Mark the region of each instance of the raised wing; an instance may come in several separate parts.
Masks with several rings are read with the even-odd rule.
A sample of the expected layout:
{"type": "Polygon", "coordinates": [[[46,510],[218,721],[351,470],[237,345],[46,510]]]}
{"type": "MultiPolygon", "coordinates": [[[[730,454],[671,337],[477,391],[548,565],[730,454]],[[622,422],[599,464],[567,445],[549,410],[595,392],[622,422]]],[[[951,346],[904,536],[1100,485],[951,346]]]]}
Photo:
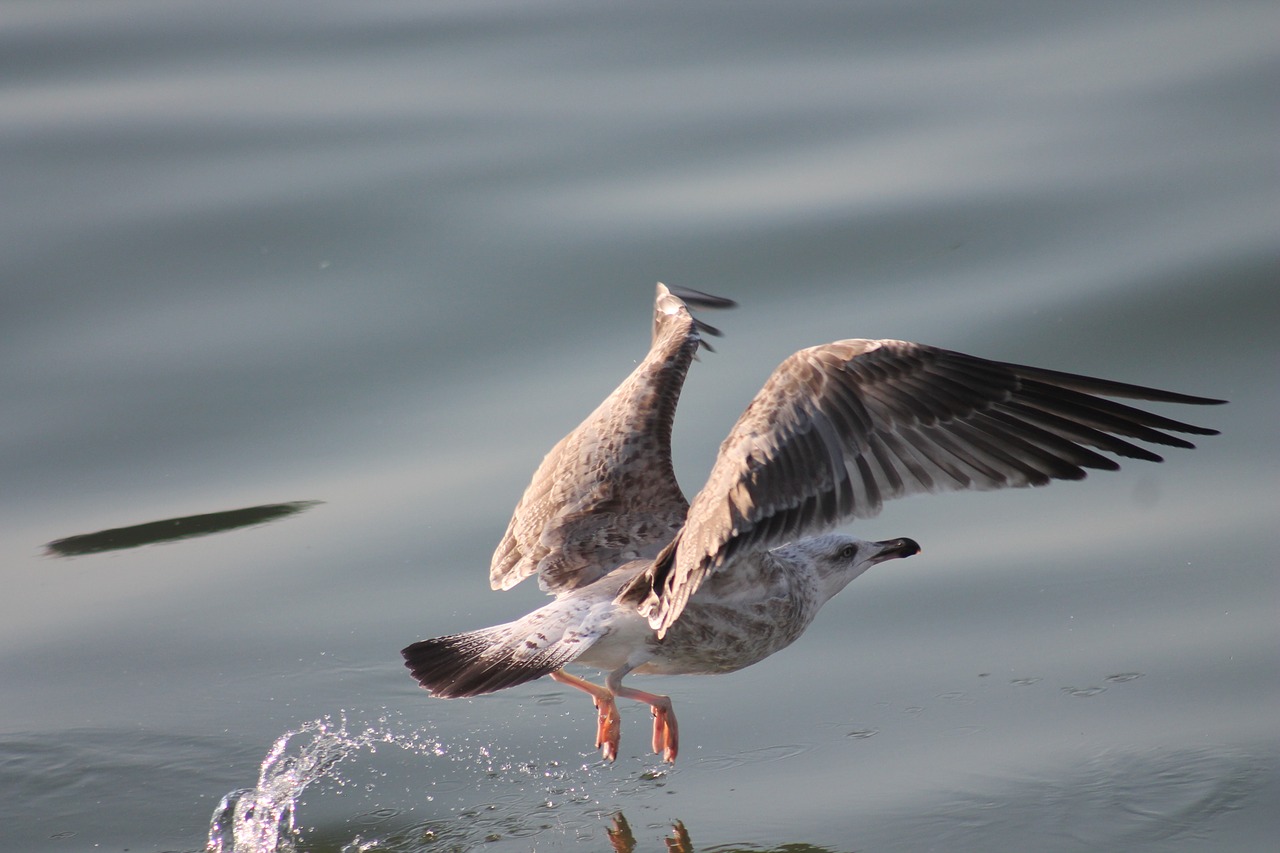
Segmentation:
{"type": "Polygon", "coordinates": [[[1103,397],[1129,398],[1167,403],[1214,404],[1222,401],[985,359],[897,340],[846,340],[798,351],[781,364],[739,419],[722,446],[707,483],[693,500],[685,527],[648,570],[624,589],[618,599],[636,605],[662,635],[708,572],[715,571],[740,551],[771,548],[849,519],[876,515],[884,500],[924,492],[1044,485],[1055,479],[1082,479],[1088,468],[1115,470],[1119,464],[1101,453],[1158,462],[1162,457],[1125,439],[1176,447],[1194,446],[1171,432],[1210,435],[1217,431],[1171,420],[1103,397]]]}
{"type": "Polygon", "coordinates": [[[536,572],[544,590],[558,593],[589,584],[622,563],[642,557],[653,557],[683,524],[688,505],[672,470],[670,442],[672,423],[685,376],[700,346],[707,347],[702,334],[719,335],[716,329],[692,316],[688,308],[728,308],[735,302],[695,291],[657,285],[651,351],[636,369],[594,412],[552,448],[540,465],[519,502],[492,559],[490,577],[492,588],[507,589],[536,572]]]}

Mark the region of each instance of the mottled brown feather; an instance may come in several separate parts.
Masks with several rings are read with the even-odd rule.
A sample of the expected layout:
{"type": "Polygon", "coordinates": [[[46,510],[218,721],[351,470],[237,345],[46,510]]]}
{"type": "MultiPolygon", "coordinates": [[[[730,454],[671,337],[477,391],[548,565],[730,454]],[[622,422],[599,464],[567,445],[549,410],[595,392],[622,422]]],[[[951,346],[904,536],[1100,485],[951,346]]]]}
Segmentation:
{"type": "Polygon", "coordinates": [[[884,500],[925,492],[1043,485],[1055,479],[1082,479],[1088,469],[1116,469],[1118,464],[1098,451],[1157,462],[1161,457],[1118,436],[1174,447],[1194,446],[1169,431],[1212,436],[1216,431],[1166,418],[1104,397],[1199,405],[1223,401],[981,358],[905,341],[851,339],[801,350],[784,361],[757,394],[724,441],[707,483],[692,501],[681,534],[650,568],[623,589],[618,601],[638,607],[662,636],[706,577],[741,552],[767,549],[820,532],[846,519],[875,516],[884,500]]]}
{"type": "Polygon", "coordinates": [[[650,351],[627,379],[598,407],[546,455],[526,489],[492,558],[490,576],[492,588],[507,589],[535,573],[546,592],[560,593],[586,586],[628,560],[653,557],[683,524],[688,504],[672,470],[670,440],[675,410],[687,371],[700,346],[705,347],[703,334],[720,334],[715,328],[693,317],[688,308],[729,308],[733,301],[692,290],[670,288],[658,283],[654,307],[653,336],[650,351]]]}

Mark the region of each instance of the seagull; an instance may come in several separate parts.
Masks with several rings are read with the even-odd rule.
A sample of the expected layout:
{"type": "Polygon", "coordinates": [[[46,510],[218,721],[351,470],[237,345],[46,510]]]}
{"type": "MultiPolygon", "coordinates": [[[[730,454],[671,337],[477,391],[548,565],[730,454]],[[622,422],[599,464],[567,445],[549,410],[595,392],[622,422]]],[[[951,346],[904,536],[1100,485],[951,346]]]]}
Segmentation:
{"type": "Polygon", "coordinates": [[[802,349],[781,362],[723,441],[707,482],[689,503],[676,481],[671,460],[671,428],[683,383],[693,360],[718,331],[691,311],[735,307],[731,299],[657,284],[651,350],[625,381],[546,455],[518,503],[490,564],[490,586],[503,591],[534,575],[553,601],[510,623],[411,643],[401,653],[414,678],[435,697],[475,697],[546,676],[591,695],[597,710],[596,746],[608,762],[618,755],[621,725],[616,698],[640,701],[653,710],[652,750],[674,763],[680,744],[671,698],[623,685],[625,675],[724,674],[755,664],[799,639],[825,603],[861,574],[879,563],[916,555],[921,547],[909,537],[871,542],[828,530],[843,522],[876,516],[885,500],[921,493],[1034,486],[1085,477],[1087,469],[1116,470],[1115,456],[1160,463],[1162,457],[1133,441],[1179,448],[1195,446],[1175,433],[1212,436],[1218,431],[1176,421],[1107,398],[1199,405],[1224,401],[987,359],[909,341],[848,339],[802,349]],[[570,663],[604,672],[603,685],[566,672],[570,663]]]}

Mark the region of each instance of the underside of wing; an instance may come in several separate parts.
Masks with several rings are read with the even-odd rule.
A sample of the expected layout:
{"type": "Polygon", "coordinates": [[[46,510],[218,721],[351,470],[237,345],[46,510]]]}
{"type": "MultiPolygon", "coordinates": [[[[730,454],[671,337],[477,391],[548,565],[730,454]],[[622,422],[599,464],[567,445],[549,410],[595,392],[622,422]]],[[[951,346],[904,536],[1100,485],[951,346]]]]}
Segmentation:
{"type": "Polygon", "coordinates": [[[974,357],[929,346],[894,340],[846,340],[803,350],[784,360],[738,421],[722,446],[706,486],[694,499],[678,544],[660,556],[647,576],[640,576],[621,596],[639,606],[660,632],[672,623],[703,577],[744,549],[771,548],[849,519],[875,515],[885,500],[923,492],[1032,486],[1085,477],[1086,469],[1118,469],[1114,456],[1160,462],[1162,457],[1135,442],[1185,448],[1194,446],[1176,433],[1210,435],[1216,431],[1176,421],[1107,398],[1121,398],[1180,404],[1210,404],[1222,401],[974,357]]]}
{"type": "Polygon", "coordinates": [[[670,436],[677,402],[690,364],[704,342],[703,335],[720,333],[691,314],[689,307],[732,308],[733,302],[696,291],[669,288],[659,283],[655,301],[652,345],[647,357],[609,397],[546,455],[516,508],[491,562],[491,586],[505,590],[535,573],[545,591],[560,593],[587,585],[628,560],[652,557],[682,525],[688,505],[675,477],[671,462],[670,436]]]}

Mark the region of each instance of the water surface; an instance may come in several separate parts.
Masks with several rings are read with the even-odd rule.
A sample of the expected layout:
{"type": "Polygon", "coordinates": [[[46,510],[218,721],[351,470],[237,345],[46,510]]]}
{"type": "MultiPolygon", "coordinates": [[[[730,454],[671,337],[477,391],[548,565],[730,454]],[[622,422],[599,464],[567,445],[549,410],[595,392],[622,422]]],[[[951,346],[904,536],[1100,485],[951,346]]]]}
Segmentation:
{"type": "Polygon", "coordinates": [[[263,778],[288,797],[300,850],[591,850],[617,848],[624,825],[642,851],[685,832],[694,850],[1268,850],[1280,828],[1276,601],[1278,240],[1274,4],[659,3],[655,4],[0,2],[0,572],[0,848],[31,852],[202,850],[222,797],[255,786],[275,743],[285,744],[263,778]],[[676,429],[677,471],[692,494],[734,418],[780,359],[800,347],[844,337],[901,337],[993,357],[1231,399],[1229,407],[1168,413],[1222,430],[1196,450],[1045,490],[904,500],[855,530],[868,538],[911,535],[925,553],[867,574],[831,604],[800,643],[750,670],[720,678],[646,680],[676,701],[684,752],[673,769],[647,754],[647,712],[626,707],[621,760],[605,767],[593,755],[590,703],[547,681],[472,700],[431,700],[406,677],[397,650],[414,639],[513,618],[542,600],[536,589],[487,590],[488,557],[540,456],[623,378],[646,348],[653,283],[659,280],[730,296],[742,307],[713,319],[727,334],[692,372],[676,429]],[[45,553],[55,539],[303,502],[305,511],[192,535],[62,558],[45,553]],[[325,760],[307,766],[301,750],[320,731],[325,760]]]}

